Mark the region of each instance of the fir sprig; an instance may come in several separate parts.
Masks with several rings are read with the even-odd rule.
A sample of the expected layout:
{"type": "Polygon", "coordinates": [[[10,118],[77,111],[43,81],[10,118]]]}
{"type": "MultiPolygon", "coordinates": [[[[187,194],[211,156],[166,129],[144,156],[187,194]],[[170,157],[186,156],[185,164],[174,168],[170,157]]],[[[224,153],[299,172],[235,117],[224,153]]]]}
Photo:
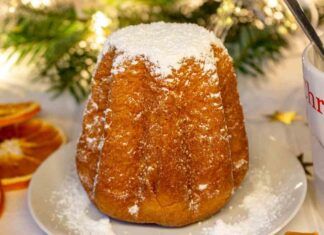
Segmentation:
{"type": "Polygon", "coordinates": [[[73,95],[78,102],[88,95],[89,90],[90,76],[90,66],[95,63],[97,51],[83,48],[80,48],[79,43],[85,39],[90,34],[89,29],[89,25],[90,19],[87,20],[78,18],[72,6],[59,7],[51,10],[47,9],[43,10],[36,9],[22,5],[17,10],[15,15],[6,19],[4,32],[2,32],[2,49],[13,49],[9,57],[16,53],[19,55],[17,63],[24,61],[28,63],[36,63],[39,69],[39,73],[34,77],[37,79],[44,79],[48,81],[50,85],[50,90],[56,96],[67,90],[73,95]]]}
{"type": "Polygon", "coordinates": [[[255,76],[259,74],[264,74],[263,70],[263,66],[266,59],[270,58],[274,60],[278,59],[280,54],[280,50],[288,45],[284,37],[281,35],[271,27],[266,27],[262,30],[257,29],[255,26],[247,24],[243,25],[239,25],[232,28],[228,35],[226,39],[225,44],[229,51],[234,61],[234,65],[236,69],[245,74],[249,74],[255,76]]]}
{"type": "MultiPolygon", "coordinates": [[[[49,83],[51,92],[57,96],[68,90],[79,103],[89,94],[91,77],[99,50],[90,45],[93,40],[94,33],[91,29],[92,15],[96,9],[85,11],[81,18],[77,15],[76,11],[72,5],[66,4],[36,9],[28,5],[20,4],[14,14],[9,14],[0,27],[0,45],[2,49],[12,51],[12,55],[18,53],[19,57],[17,62],[25,61],[38,64],[39,73],[35,77],[49,83]]],[[[240,72],[253,75],[263,74],[263,62],[268,58],[276,59],[280,53],[280,49],[287,45],[285,38],[277,32],[277,25],[265,26],[264,30],[255,27],[251,21],[242,23],[235,19],[224,42],[234,60],[234,65],[240,72]]],[[[122,3],[135,3],[129,0],[102,0],[119,12],[114,20],[118,22],[117,26],[122,27],[143,22],[150,22],[162,20],[172,22],[189,22],[199,24],[210,29],[214,27],[212,20],[220,6],[220,2],[212,0],[207,0],[199,7],[188,14],[175,6],[180,0],[136,0],[137,4],[144,4],[147,17],[143,18],[143,12],[131,8],[123,9],[122,3]]]]}

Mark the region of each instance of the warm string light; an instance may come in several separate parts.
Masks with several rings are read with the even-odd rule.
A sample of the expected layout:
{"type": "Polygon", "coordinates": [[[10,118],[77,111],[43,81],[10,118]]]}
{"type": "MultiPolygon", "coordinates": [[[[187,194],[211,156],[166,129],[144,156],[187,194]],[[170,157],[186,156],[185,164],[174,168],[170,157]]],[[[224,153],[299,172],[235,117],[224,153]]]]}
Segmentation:
{"type": "Polygon", "coordinates": [[[105,30],[112,22],[113,21],[100,11],[97,11],[96,13],[92,15],[92,19],[91,28],[95,35],[95,44],[90,45],[95,49],[99,46],[103,44],[106,38],[105,30]]]}
{"type": "Polygon", "coordinates": [[[297,25],[286,8],[285,8],[282,0],[268,0],[258,1],[249,5],[248,4],[244,5],[245,1],[241,0],[224,0],[219,7],[215,16],[212,16],[211,19],[214,23],[215,27],[214,28],[215,33],[220,37],[224,39],[229,29],[235,22],[246,23],[251,23],[261,30],[268,26],[275,26],[278,33],[282,34],[286,34],[290,31],[294,31],[297,29],[297,25]]]}
{"type": "Polygon", "coordinates": [[[295,21],[291,16],[291,15],[288,10],[284,7],[284,4],[282,0],[265,0],[265,5],[263,9],[266,15],[266,17],[264,21],[266,25],[277,25],[277,29],[278,33],[282,34],[286,34],[290,31],[295,31],[297,28],[295,21]]]}
{"type": "Polygon", "coordinates": [[[177,7],[184,15],[188,16],[192,13],[191,12],[198,8],[206,2],[206,0],[189,0],[191,1],[185,0],[179,0],[176,5],[176,9],[177,7]]]}
{"type": "Polygon", "coordinates": [[[271,8],[275,8],[279,5],[278,0],[267,0],[267,6],[269,6],[271,8]]]}
{"type": "Polygon", "coordinates": [[[22,4],[26,5],[30,4],[33,8],[38,8],[50,6],[52,2],[52,0],[21,0],[22,4]]]}
{"type": "MultiPolygon", "coordinates": [[[[214,31],[220,38],[225,38],[229,29],[237,22],[245,23],[252,22],[258,29],[262,30],[266,26],[277,25],[278,32],[285,35],[289,31],[294,31],[298,28],[295,22],[290,16],[283,4],[282,0],[264,0],[256,2],[246,6],[242,6],[246,2],[243,0],[222,0],[214,15],[211,16],[210,20],[213,25],[214,31]]],[[[95,36],[91,39],[94,39],[91,44],[92,49],[96,49],[105,42],[106,34],[106,28],[112,23],[112,19],[107,17],[103,12],[99,11],[92,15],[92,19],[91,28],[95,36]]],[[[187,15],[196,8],[200,7],[206,0],[182,0],[179,5],[181,12],[188,11],[187,15]]],[[[20,0],[25,5],[29,4],[35,8],[47,7],[51,4],[53,0],[20,0]]],[[[142,12],[141,17],[144,21],[149,19],[144,16],[148,15],[147,10],[140,4],[133,4],[129,2],[125,2],[121,8],[125,8],[125,12],[131,6],[132,9],[137,8],[142,12]],[[128,7],[124,7],[125,3],[128,7]]],[[[15,13],[15,8],[13,7],[8,10],[9,13],[15,13]]]]}
{"type": "Polygon", "coordinates": [[[233,17],[232,17],[235,13],[236,12],[240,12],[241,10],[240,6],[242,1],[238,0],[223,0],[218,8],[217,7],[216,15],[211,17],[211,19],[214,23],[214,30],[215,34],[223,40],[225,40],[227,33],[232,26],[235,22],[233,17]]]}
{"type": "MultiPolygon", "coordinates": [[[[96,56],[110,32],[114,31],[120,27],[119,19],[122,18],[136,19],[135,22],[149,22],[161,19],[160,14],[166,14],[175,13],[196,21],[197,23],[214,31],[217,36],[224,40],[231,29],[235,30],[243,25],[250,27],[252,25],[261,30],[265,29],[276,30],[281,34],[286,34],[296,30],[297,26],[293,18],[285,6],[283,0],[214,0],[215,2],[207,0],[178,0],[176,4],[172,5],[172,8],[157,4],[154,6],[147,4],[143,1],[110,1],[116,3],[100,5],[98,0],[92,1],[83,1],[86,5],[78,7],[77,4],[73,5],[77,18],[73,20],[86,28],[86,36],[80,41],[74,45],[56,62],[56,66],[49,75],[59,79],[61,75],[59,73],[55,74],[55,70],[61,72],[72,67],[78,69],[74,73],[79,84],[86,90],[89,88],[89,82],[91,79],[91,73],[96,65],[96,56]],[[195,15],[196,12],[205,12],[206,4],[212,4],[205,16],[195,15]],[[93,14],[93,9],[101,9],[93,14]],[[78,65],[82,62],[82,66],[78,65]]],[[[15,21],[16,15],[23,14],[29,8],[34,8],[41,12],[48,9],[64,7],[66,2],[70,2],[72,0],[9,0],[2,2],[0,1],[0,19],[9,16],[12,21],[12,25],[19,24],[15,21]]],[[[3,74],[7,74],[11,71],[10,68],[13,62],[10,59],[10,63],[0,68],[0,80],[4,78],[3,74]]],[[[4,60],[0,53],[0,62],[4,60]]],[[[239,43],[236,37],[233,41],[239,43]]],[[[74,2],[81,2],[78,0],[74,2]]]]}

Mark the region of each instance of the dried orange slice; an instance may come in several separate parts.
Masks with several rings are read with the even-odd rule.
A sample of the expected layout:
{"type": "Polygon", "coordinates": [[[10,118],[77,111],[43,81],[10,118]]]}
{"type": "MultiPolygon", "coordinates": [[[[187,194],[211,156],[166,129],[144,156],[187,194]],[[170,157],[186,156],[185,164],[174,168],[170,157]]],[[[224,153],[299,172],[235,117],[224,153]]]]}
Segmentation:
{"type": "Polygon", "coordinates": [[[284,234],[286,235],[320,235],[316,232],[308,232],[310,233],[304,232],[295,232],[289,231],[284,234]]]}
{"type": "Polygon", "coordinates": [[[38,103],[32,102],[27,102],[23,103],[16,103],[0,104],[0,127],[6,126],[26,121],[30,119],[36,115],[40,110],[40,106],[38,103]]]}
{"type": "Polygon", "coordinates": [[[1,216],[3,211],[4,205],[4,193],[0,182],[0,218],[1,216]]]}
{"type": "Polygon", "coordinates": [[[39,119],[34,119],[28,121],[0,128],[0,179],[3,186],[4,190],[11,190],[23,188],[27,186],[32,174],[45,159],[65,142],[65,137],[61,130],[46,121],[39,119]]]}

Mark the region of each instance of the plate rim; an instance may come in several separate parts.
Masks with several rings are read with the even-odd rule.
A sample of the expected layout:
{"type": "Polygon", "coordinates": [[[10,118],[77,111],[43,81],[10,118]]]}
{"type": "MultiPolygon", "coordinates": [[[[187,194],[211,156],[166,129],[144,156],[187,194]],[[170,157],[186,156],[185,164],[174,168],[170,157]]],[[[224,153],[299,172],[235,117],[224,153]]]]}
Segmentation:
{"type": "Polygon", "coordinates": [[[62,145],[61,145],[59,149],[57,150],[52,154],[44,161],[42,163],[33,174],[28,186],[27,197],[27,204],[29,212],[31,215],[36,224],[38,225],[41,230],[47,234],[54,234],[48,230],[44,224],[40,222],[37,217],[31,204],[31,197],[32,190],[31,190],[33,183],[33,179],[34,179],[36,174],[41,168],[44,164],[60,152],[67,148],[71,145],[74,145],[76,142],[76,140],[71,140],[73,141],[69,141],[62,145]]]}
{"type": "MultiPolygon", "coordinates": [[[[77,144],[77,140],[71,140],[63,145],[43,162],[34,173],[30,181],[27,194],[27,200],[28,208],[29,212],[34,220],[41,230],[47,234],[53,234],[53,233],[49,231],[46,227],[37,217],[31,204],[31,197],[33,181],[37,172],[41,169],[42,166],[46,164],[46,162],[50,161],[50,159],[54,157],[62,151],[72,145],[76,145],[77,144]]],[[[277,234],[279,232],[287,225],[289,224],[299,211],[301,208],[305,200],[307,193],[308,187],[308,183],[307,179],[306,174],[303,174],[302,180],[303,186],[304,184],[304,189],[302,193],[301,198],[299,202],[296,206],[293,212],[275,229],[268,234],[269,235],[277,234]]],[[[300,171],[304,172],[301,165],[296,158],[291,157],[289,158],[293,158],[300,171]]],[[[267,138],[273,142],[278,142],[276,141],[271,139],[271,138],[267,138]]],[[[280,148],[285,148],[282,146],[280,146],[280,148]]]]}
{"type": "MultiPolygon", "coordinates": [[[[303,175],[303,184],[305,185],[302,196],[300,201],[293,212],[288,216],[286,220],[271,233],[269,234],[276,234],[282,230],[286,225],[288,225],[297,214],[300,210],[305,201],[308,189],[308,183],[307,178],[305,172],[303,175]]],[[[298,167],[304,172],[300,163],[298,162],[298,167]]],[[[299,161],[296,159],[298,158],[294,158],[295,161],[299,161]]]]}

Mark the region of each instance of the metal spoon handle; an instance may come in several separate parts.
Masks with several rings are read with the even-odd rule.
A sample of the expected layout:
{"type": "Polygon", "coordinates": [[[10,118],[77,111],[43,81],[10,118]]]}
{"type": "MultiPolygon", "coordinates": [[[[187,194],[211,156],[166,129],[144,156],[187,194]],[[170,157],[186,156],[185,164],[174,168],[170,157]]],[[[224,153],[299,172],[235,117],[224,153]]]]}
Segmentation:
{"type": "Polygon", "coordinates": [[[313,42],[318,51],[322,58],[324,58],[324,51],[323,44],[317,33],[304,13],[304,12],[297,1],[298,0],[285,0],[285,1],[291,12],[292,12],[296,19],[299,24],[311,42],[313,42]]]}

